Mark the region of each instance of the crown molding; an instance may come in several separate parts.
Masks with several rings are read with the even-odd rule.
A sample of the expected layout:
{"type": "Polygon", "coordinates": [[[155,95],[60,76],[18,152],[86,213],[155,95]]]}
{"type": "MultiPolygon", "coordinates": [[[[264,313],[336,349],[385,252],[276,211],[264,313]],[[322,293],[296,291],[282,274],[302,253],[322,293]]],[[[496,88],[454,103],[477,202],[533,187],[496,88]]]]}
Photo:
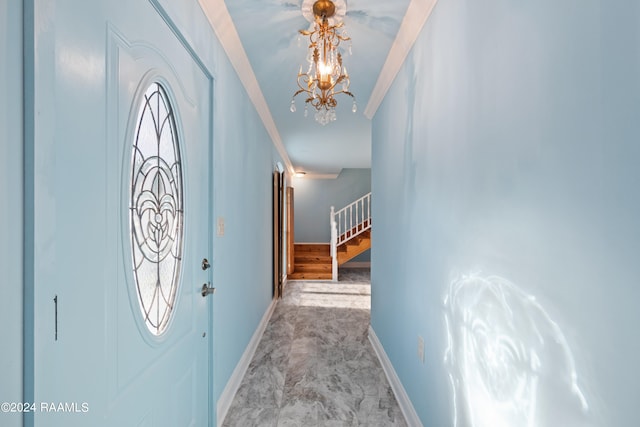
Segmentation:
{"type": "Polygon", "coordinates": [[[391,47],[388,55],[375,85],[364,112],[365,117],[371,120],[379,107],[416,40],[421,30],[431,14],[437,0],[411,0],[404,17],[397,35],[391,47]]]}
{"type": "Polygon", "coordinates": [[[276,149],[282,158],[289,173],[294,173],[294,169],[263,94],[234,24],[226,6],[224,0],[198,0],[201,7],[219,41],[248,94],[250,99],[257,111],[276,149]]]}

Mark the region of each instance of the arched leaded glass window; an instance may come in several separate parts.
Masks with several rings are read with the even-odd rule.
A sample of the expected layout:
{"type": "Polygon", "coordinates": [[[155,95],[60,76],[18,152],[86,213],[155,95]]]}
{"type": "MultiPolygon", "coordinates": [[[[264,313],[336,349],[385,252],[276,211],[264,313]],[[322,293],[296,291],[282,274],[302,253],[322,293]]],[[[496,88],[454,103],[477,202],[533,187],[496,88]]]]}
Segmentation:
{"type": "Polygon", "coordinates": [[[162,84],[153,83],[146,91],[139,107],[133,141],[130,204],[130,221],[134,279],[140,308],[146,325],[153,335],[162,335],[168,324],[174,307],[180,274],[183,246],[183,191],[182,168],[178,138],[173,110],[162,84]]]}

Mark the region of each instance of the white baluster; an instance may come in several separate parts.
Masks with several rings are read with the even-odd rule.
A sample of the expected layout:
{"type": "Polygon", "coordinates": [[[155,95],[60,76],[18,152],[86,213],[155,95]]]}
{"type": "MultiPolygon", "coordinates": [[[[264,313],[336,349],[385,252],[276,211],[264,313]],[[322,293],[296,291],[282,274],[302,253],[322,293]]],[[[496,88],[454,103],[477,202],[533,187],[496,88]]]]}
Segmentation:
{"type": "Polygon", "coordinates": [[[371,228],[371,193],[369,193],[362,197],[336,212],[335,211],[334,217],[337,225],[338,245],[361,233],[367,229],[371,228]],[[366,229],[363,225],[366,220],[367,224],[366,229]],[[347,238],[347,231],[349,235],[347,238]],[[351,232],[355,229],[355,232],[351,232]]]}

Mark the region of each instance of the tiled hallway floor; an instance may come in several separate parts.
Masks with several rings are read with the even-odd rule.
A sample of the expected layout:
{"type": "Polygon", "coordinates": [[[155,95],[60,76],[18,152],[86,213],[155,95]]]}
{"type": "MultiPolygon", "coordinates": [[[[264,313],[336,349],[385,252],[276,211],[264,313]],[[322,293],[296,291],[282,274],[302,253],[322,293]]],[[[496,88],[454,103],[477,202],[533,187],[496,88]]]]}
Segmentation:
{"type": "Polygon", "coordinates": [[[370,299],[369,271],[351,270],[341,272],[339,283],[293,281],[288,283],[283,297],[278,303],[223,424],[229,427],[269,426],[407,426],[381,366],[368,339],[370,299]]]}

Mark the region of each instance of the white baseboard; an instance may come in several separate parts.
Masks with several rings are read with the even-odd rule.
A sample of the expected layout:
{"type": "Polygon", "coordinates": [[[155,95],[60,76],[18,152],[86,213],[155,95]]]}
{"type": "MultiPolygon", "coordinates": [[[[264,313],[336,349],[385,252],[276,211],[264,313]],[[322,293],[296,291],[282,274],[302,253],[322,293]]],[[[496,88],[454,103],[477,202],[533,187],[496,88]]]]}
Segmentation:
{"type": "Polygon", "coordinates": [[[373,329],[371,325],[369,325],[369,339],[381,364],[407,423],[409,427],[423,427],[423,426],[406,392],[391,363],[373,329]]]}
{"type": "Polygon", "coordinates": [[[273,299],[263,316],[244,352],[227,383],[217,402],[217,416],[216,425],[221,426],[244,377],[251,361],[255,353],[257,347],[276,306],[277,300],[273,299]]]}
{"type": "Polygon", "coordinates": [[[371,266],[371,262],[357,262],[353,261],[355,262],[347,262],[340,266],[342,268],[370,268],[371,266]]]}

